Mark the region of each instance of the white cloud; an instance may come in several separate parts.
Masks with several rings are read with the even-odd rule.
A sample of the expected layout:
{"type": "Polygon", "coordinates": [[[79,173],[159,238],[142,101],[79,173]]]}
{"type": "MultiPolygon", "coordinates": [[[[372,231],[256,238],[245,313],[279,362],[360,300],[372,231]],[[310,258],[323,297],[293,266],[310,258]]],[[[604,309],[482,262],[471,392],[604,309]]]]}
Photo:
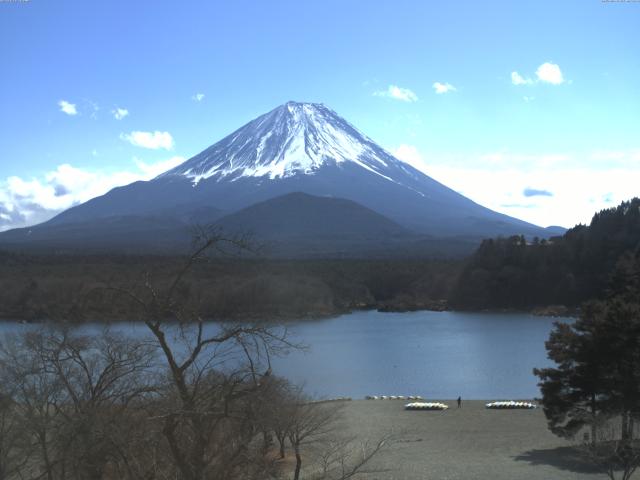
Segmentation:
{"type": "Polygon", "coordinates": [[[66,114],[72,116],[77,115],[78,111],[77,113],[76,105],[69,102],[65,100],[60,100],[58,103],[59,106],[61,111],[66,114]]]}
{"type": "Polygon", "coordinates": [[[535,97],[531,96],[523,96],[523,100],[528,103],[533,101],[534,99],[535,101],[535,97]]]}
{"type": "Polygon", "coordinates": [[[513,85],[531,85],[537,83],[549,83],[554,85],[558,85],[564,83],[564,78],[559,66],[555,64],[547,62],[542,64],[537,68],[536,73],[537,78],[535,81],[530,78],[525,78],[516,71],[511,72],[511,80],[513,85]]]}
{"type": "Polygon", "coordinates": [[[536,71],[536,75],[539,81],[556,85],[562,84],[564,81],[563,75],[558,65],[552,63],[546,62],[539,66],[536,71]]]}
{"type": "Polygon", "coordinates": [[[176,167],[184,162],[186,158],[179,156],[175,156],[166,160],[150,163],[145,162],[139,159],[134,157],[134,162],[143,176],[141,179],[151,179],[171,169],[176,167]]]}
{"type": "Polygon", "coordinates": [[[203,100],[205,96],[203,93],[196,93],[191,97],[193,101],[199,102],[203,100]]]}
{"type": "Polygon", "coordinates": [[[173,148],[174,144],[173,138],[169,132],[163,132],[157,131],[153,132],[133,131],[128,134],[120,134],[121,139],[129,142],[133,145],[150,149],[161,149],[170,150],[173,148]]]}
{"type": "Polygon", "coordinates": [[[444,83],[436,82],[433,85],[436,94],[444,94],[450,92],[455,92],[457,89],[452,85],[448,83],[444,83]]]}
{"type": "Polygon", "coordinates": [[[414,92],[409,89],[399,87],[395,85],[389,85],[388,90],[378,91],[374,92],[373,96],[387,97],[402,101],[409,102],[414,102],[418,101],[418,97],[414,92]]]}
{"type": "Polygon", "coordinates": [[[39,223],[47,220],[65,209],[103,194],[116,187],[125,185],[140,180],[150,180],[163,172],[184,162],[185,158],[176,156],[159,162],[149,163],[134,158],[132,167],[123,171],[109,172],[78,168],[68,164],[59,165],[55,170],[45,173],[39,178],[26,179],[16,176],[9,177],[4,182],[0,181],[0,231],[39,223]]]}
{"type": "Polygon", "coordinates": [[[511,78],[512,84],[517,85],[528,85],[534,83],[532,82],[534,81],[529,78],[525,78],[521,76],[518,72],[514,71],[511,74],[511,78]]]}
{"type": "Polygon", "coordinates": [[[616,205],[637,195],[637,186],[640,181],[640,170],[615,169],[603,171],[595,169],[571,168],[563,168],[551,171],[538,170],[534,171],[526,171],[508,168],[490,171],[485,169],[448,167],[443,165],[429,167],[429,172],[434,178],[486,207],[542,226],[557,225],[571,227],[578,223],[589,223],[595,212],[616,205]],[[542,189],[553,192],[553,196],[525,197],[523,193],[529,184],[540,185],[542,189]]]}
{"type": "Polygon", "coordinates": [[[557,225],[571,227],[578,223],[589,223],[594,213],[603,209],[612,207],[639,194],[636,187],[640,182],[640,149],[621,151],[595,151],[590,154],[546,153],[537,155],[513,153],[506,151],[493,152],[481,155],[458,157],[438,155],[424,155],[415,146],[401,145],[393,154],[430,176],[478,203],[492,209],[541,226],[557,225]],[[530,195],[533,185],[536,190],[550,192],[554,195],[530,195]]]}
{"type": "Polygon", "coordinates": [[[116,120],[121,120],[127,116],[129,115],[129,111],[127,109],[121,108],[116,107],[112,112],[113,115],[116,120]]]}
{"type": "Polygon", "coordinates": [[[422,156],[416,147],[411,145],[406,144],[402,144],[392,152],[395,157],[401,160],[410,165],[418,170],[423,171],[426,169],[426,165],[422,156]]]}

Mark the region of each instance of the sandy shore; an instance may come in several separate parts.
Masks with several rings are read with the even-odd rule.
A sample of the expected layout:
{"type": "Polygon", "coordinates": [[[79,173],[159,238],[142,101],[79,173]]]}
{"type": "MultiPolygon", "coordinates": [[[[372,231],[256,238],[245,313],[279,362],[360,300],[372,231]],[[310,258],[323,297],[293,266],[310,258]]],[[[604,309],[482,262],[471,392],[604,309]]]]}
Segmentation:
{"type": "Polygon", "coordinates": [[[548,431],[542,410],[486,410],[484,401],[464,401],[462,409],[457,409],[455,400],[444,400],[451,407],[445,411],[404,411],[405,400],[356,400],[345,403],[344,415],[345,425],[349,432],[361,438],[375,439],[391,431],[401,433],[404,440],[379,454],[375,461],[375,467],[390,468],[389,472],[366,475],[366,479],[403,480],[455,480],[459,479],[550,480],[606,478],[602,473],[598,473],[571,448],[572,443],[556,437],[548,431]]]}

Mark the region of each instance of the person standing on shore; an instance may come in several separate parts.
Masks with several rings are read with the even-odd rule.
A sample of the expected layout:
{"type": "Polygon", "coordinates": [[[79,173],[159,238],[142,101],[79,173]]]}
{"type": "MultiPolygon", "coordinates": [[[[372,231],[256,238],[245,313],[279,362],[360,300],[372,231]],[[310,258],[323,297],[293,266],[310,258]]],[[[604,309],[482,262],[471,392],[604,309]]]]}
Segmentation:
{"type": "Polygon", "coordinates": [[[462,402],[461,396],[460,395],[457,399],[457,407],[460,408],[461,408],[462,402]]]}

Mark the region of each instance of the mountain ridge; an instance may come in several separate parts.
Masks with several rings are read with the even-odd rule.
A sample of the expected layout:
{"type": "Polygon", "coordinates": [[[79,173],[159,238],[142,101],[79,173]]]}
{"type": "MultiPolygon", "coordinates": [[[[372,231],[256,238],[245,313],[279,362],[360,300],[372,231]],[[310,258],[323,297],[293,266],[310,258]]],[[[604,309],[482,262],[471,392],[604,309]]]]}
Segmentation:
{"type": "Polygon", "coordinates": [[[367,258],[458,257],[471,253],[476,244],[466,239],[451,239],[441,240],[414,233],[383,216],[350,200],[328,197],[319,197],[299,192],[294,192],[251,205],[234,213],[223,215],[218,211],[205,210],[212,220],[208,225],[194,223],[178,209],[156,216],[111,216],[88,222],[62,223],[43,228],[36,227],[12,230],[3,236],[0,246],[13,250],[28,250],[43,253],[107,253],[111,250],[131,254],[167,254],[188,251],[195,231],[204,228],[233,237],[244,238],[264,255],[276,258],[367,258]]]}
{"type": "MultiPolygon", "coordinates": [[[[252,205],[295,192],[302,192],[312,196],[348,200],[374,212],[416,234],[440,238],[458,237],[478,241],[486,237],[520,234],[530,237],[549,237],[553,232],[537,226],[485,208],[442,184],[395,157],[323,104],[288,102],[254,119],[183,163],[149,181],[142,181],[114,189],[106,194],[74,207],[33,229],[53,228],[63,224],[87,224],[88,228],[98,220],[113,217],[159,217],[176,209],[197,223],[201,212],[213,210],[220,213],[217,218],[238,212],[252,205]]],[[[0,244],[7,237],[15,238],[18,232],[0,234],[0,244]]]]}

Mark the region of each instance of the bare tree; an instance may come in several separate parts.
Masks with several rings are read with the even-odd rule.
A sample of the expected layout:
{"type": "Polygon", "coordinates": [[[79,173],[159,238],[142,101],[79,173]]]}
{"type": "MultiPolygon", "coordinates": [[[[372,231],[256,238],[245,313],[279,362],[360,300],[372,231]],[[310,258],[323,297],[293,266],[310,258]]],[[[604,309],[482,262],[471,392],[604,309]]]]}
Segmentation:
{"type": "MultiPolygon", "coordinates": [[[[296,396],[299,392],[299,388],[295,388],[286,380],[276,376],[272,376],[262,381],[265,387],[259,413],[260,417],[260,426],[264,435],[273,435],[277,441],[277,445],[278,455],[280,459],[284,459],[286,455],[286,448],[289,435],[296,420],[297,410],[297,405],[296,396]]],[[[271,446],[272,441],[265,441],[265,449],[271,446]]]]}
{"type": "Polygon", "coordinates": [[[131,407],[134,402],[144,403],[144,397],[154,390],[150,373],[154,351],[153,347],[106,331],[95,337],[83,336],[63,328],[28,332],[21,336],[5,339],[1,348],[0,365],[3,382],[11,387],[23,429],[37,448],[38,456],[29,461],[29,471],[34,478],[61,479],[101,479],[123,459],[122,452],[130,452],[124,426],[131,423],[136,415],[131,407]]]}
{"type": "Polygon", "coordinates": [[[12,391],[12,397],[17,406],[24,431],[32,440],[34,449],[27,452],[32,455],[30,466],[34,477],[50,480],[62,477],[58,475],[63,448],[55,442],[55,436],[62,412],[56,407],[62,400],[62,384],[35,352],[41,337],[34,337],[30,335],[6,335],[0,347],[0,371],[3,387],[12,391]]]}
{"type": "Polygon", "coordinates": [[[128,317],[135,317],[147,327],[142,338],[129,338],[107,329],[97,334],[82,334],[81,330],[61,327],[28,331],[22,335],[6,336],[0,344],[0,375],[4,396],[0,396],[0,480],[11,476],[22,479],[71,480],[206,480],[214,478],[246,480],[276,478],[281,470],[279,460],[285,457],[287,441],[296,457],[294,478],[301,478],[303,455],[311,478],[331,480],[347,479],[365,471],[364,465],[386,444],[384,440],[371,445],[340,437],[337,430],[341,407],[338,403],[313,403],[285,380],[272,375],[271,358],[298,346],[289,341],[286,328],[267,324],[208,322],[201,316],[184,280],[198,262],[206,260],[208,251],[222,251],[228,244],[234,253],[249,247],[244,238],[228,239],[214,232],[201,235],[201,243],[169,283],[155,285],[147,275],[141,284],[104,288],[115,298],[126,299],[128,317]]]}
{"type": "Polygon", "coordinates": [[[157,287],[147,278],[141,288],[112,288],[116,293],[126,296],[137,308],[139,317],[149,329],[159,348],[167,369],[164,411],[154,419],[162,421],[161,430],[177,469],[184,480],[203,480],[207,478],[232,478],[263,473],[247,471],[248,467],[262,464],[261,458],[253,452],[254,440],[261,433],[255,399],[266,389],[264,378],[270,376],[270,357],[291,347],[285,329],[256,324],[208,324],[187,300],[183,283],[189,271],[211,251],[225,252],[228,246],[234,251],[251,249],[245,238],[228,238],[215,231],[201,233],[198,246],[172,281],[164,287],[157,287]]]}
{"type": "Polygon", "coordinates": [[[286,414],[288,437],[295,455],[296,460],[293,475],[293,480],[298,480],[303,477],[303,454],[308,458],[304,476],[313,480],[345,480],[361,475],[379,473],[385,470],[368,468],[372,459],[384,449],[396,441],[398,436],[389,434],[374,441],[360,440],[353,436],[345,435],[345,428],[342,422],[345,404],[340,401],[310,401],[299,390],[290,395],[290,404],[283,406],[286,414]]]}
{"type": "Polygon", "coordinates": [[[291,411],[291,422],[288,428],[288,436],[294,452],[296,461],[293,479],[298,480],[301,474],[303,449],[329,441],[330,435],[336,433],[336,423],[342,408],[341,403],[331,403],[311,402],[300,393],[292,398],[291,411]]]}
{"type": "Polygon", "coordinates": [[[390,433],[374,442],[359,440],[353,437],[334,440],[327,443],[318,460],[320,467],[318,473],[313,476],[313,480],[346,480],[361,475],[370,475],[374,473],[380,473],[389,470],[378,468],[369,468],[371,461],[385,448],[392,444],[398,438],[390,433]]]}
{"type": "Polygon", "coordinates": [[[17,407],[18,406],[10,393],[0,393],[0,480],[8,479],[15,475],[20,473],[29,460],[32,451],[30,437],[26,435],[22,425],[21,417],[17,407]]]}

